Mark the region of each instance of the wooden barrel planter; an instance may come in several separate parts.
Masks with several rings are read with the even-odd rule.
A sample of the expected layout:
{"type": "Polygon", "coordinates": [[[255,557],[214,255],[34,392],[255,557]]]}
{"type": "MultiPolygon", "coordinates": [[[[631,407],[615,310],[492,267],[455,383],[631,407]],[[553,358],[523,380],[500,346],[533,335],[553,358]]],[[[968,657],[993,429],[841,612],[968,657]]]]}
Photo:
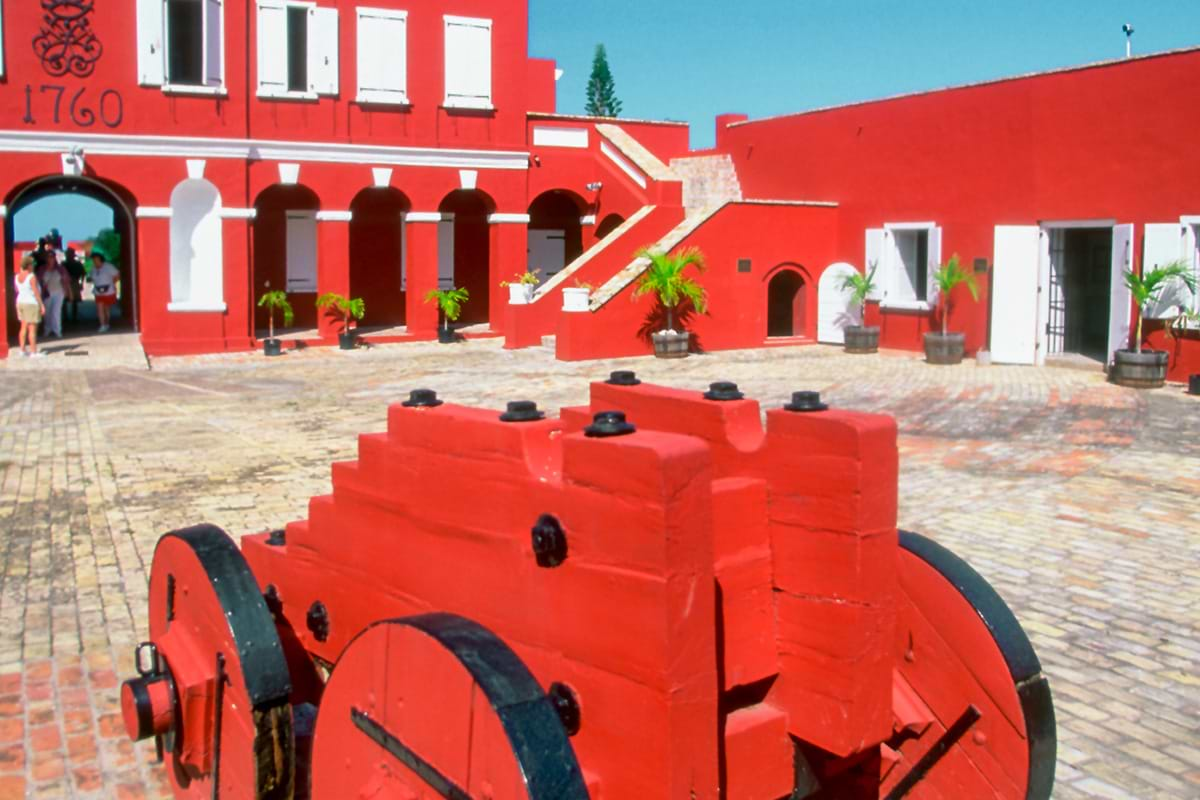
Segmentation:
{"type": "Polygon", "coordinates": [[[862,354],[877,353],[880,331],[879,326],[849,326],[844,329],[844,348],[846,353],[862,354]]]}
{"type": "Polygon", "coordinates": [[[1159,388],[1164,385],[1170,357],[1166,351],[1146,350],[1140,352],[1129,350],[1117,350],[1115,354],[1110,379],[1118,385],[1134,388],[1159,388]]]}
{"type": "Polygon", "coordinates": [[[652,332],[652,338],[655,356],[661,358],[684,358],[688,356],[690,335],[687,331],[669,331],[652,332]]]}
{"type": "Polygon", "coordinates": [[[924,338],[924,347],[927,364],[950,365],[960,364],[963,358],[965,347],[965,334],[959,333],[925,333],[924,338]]]}

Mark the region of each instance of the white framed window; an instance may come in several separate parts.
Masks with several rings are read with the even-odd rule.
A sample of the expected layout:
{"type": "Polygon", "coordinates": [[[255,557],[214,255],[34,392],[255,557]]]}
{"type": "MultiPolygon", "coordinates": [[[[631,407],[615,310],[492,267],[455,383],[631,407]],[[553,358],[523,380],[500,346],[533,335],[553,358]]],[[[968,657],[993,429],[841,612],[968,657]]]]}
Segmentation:
{"type": "Polygon", "coordinates": [[[315,293],[317,289],[317,227],[316,212],[312,210],[288,210],[286,214],[286,224],[285,255],[287,292],[292,293],[315,293]]]}
{"type": "Polygon", "coordinates": [[[338,91],[338,14],[336,8],[325,8],[304,0],[257,0],[257,41],[258,97],[314,99],[320,95],[336,95],[338,91]]]}
{"type": "Polygon", "coordinates": [[[876,275],[877,288],[873,298],[880,300],[882,307],[919,310],[928,310],[936,304],[937,292],[934,274],[941,262],[941,229],[934,222],[888,223],[881,229],[867,230],[866,264],[878,264],[876,275]]]}
{"type": "Polygon", "coordinates": [[[407,86],[407,11],[398,10],[357,7],[357,49],[356,54],[357,86],[356,101],[360,103],[374,103],[396,105],[408,105],[407,86]]]}
{"type": "Polygon", "coordinates": [[[492,109],[492,72],[491,55],[492,19],[461,17],[446,15],[444,19],[445,33],[445,108],[492,109]]]}
{"type": "Polygon", "coordinates": [[[166,91],[189,93],[224,94],[224,0],[137,0],[137,32],[139,85],[160,86],[166,91]]]}
{"type": "Polygon", "coordinates": [[[176,312],[197,311],[224,311],[222,228],[220,213],[222,205],[218,188],[204,179],[188,179],[178,184],[171,193],[170,248],[170,279],[171,299],[167,310],[176,312]]]}

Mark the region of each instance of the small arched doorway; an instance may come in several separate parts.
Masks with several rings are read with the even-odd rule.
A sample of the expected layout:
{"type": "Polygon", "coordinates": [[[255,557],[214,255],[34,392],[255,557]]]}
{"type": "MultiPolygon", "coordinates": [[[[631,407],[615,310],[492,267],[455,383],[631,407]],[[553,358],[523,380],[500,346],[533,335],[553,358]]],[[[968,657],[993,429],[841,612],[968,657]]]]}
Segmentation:
{"type": "Polygon", "coordinates": [[[768,337],[794,337],[807,335],[807,284],[804,276],[797,270],[787,267],[780,269],[768,282],[768,296],[767,333],[768,337]]]}
{"type": "Polygon", "coordinates": [[[605,216],[596,227],[595,231],[595,235],[598,240],[605,238],[617,228],[624,223],[625,220],[620,214],[612,213],[605,216]]]}
{"type": "Polygon", "coordinates": [[[439,225],[439,288],[455,287],[468,289],[469,299],[463,308],[458,325],[489,324],[489,302],[491,289],[490,268],[490,234],[488,217],[495,207],[490,198],[480,190],[457,190],[447,195],[439,206],[438,212],[452,216],[439,225]]]}
{"type": "MultiPolygon", "coordinates": [[[[24,216],[41,212],[50,211],[49,219],[63,219],[59,222],[40,226],[59,228],[63,238],[63,249],[75,245],[73,249],[80,250],[85,239],[98,238],[97,249],[111,250],[104,255],[120,270],[118,302],[113,308],[111,323],[115,330],[138,331],[137,268],[134,210],[137,201],[124,187],[86,176],[52,175],[31,180],[17,187],[4,200],[9,213],[4,217],[5,243],[3,278],[7,288],[7,338],[15,343],[19,325],[15,308],[15,293],[11,291],[14,275],[27,244],[28,235],[17,239],[17,229],[26,227],[24,216]],[[66,208],[70,204],[55,204],[58,198],[87,198],[105,207],[111,212],[111,222],[99,230],[87,232],[75,229],[71,223],[77,221],[66,208]]],[[[78,329],[87,333],[94,332],[95,315],[93,303],[86,301],[79,304],[78,329]]],[[[69,332],[73,326],[68,315],[64,324],[64,333],[69,332]]],[[[86,254],[79,251],[78,258],[90,268],[86,254]]]]}
{"type": "Polygon", "coordinates": [[[584,205],[581,198],[567,190],[551,190],[540,195],[529,205],[528,244],[528,270],[537,272],[540,281],[544,281],[552,277],[577,258],[583,252],[581,216],[584,205]]]}
{"type": "Polygon", "coordinates": [[[300,328],[314,328],[318,324],[316,307],[318,251],[316,213],[320,206],[319,198],[313,190],[301,184],[288,185],[275,184],[262,191],[255,200],[255,216],[253,226],[253,253],[251,302],[256,331],[267,331],[269,310],[258,307],[257,301],[265,292],[281,289],[287,292],[295,314],[294,325],[300,328]]]}
{"type": "Polygon", "coordinates": [[[368,308],[370,325],[388,327],[405,325],[406,289],[404,285],[404,215],[410,208],[410,203],[403,193],[392,187],[372,187],[361,190],[350,204],[352,216],[349,228],[349,261],[350,297],[363,297],[368,308]]]}

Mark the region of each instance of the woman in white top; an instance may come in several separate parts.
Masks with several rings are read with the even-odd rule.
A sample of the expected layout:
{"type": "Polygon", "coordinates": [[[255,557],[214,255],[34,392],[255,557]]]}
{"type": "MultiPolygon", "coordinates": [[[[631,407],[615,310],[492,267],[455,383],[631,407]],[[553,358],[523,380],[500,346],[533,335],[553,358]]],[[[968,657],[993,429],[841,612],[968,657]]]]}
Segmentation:
{"type": "Polygon", "coordinates": [[[99,332],[103,333],[109,330],[111,307],[116,303],[117,295],[117,284],[119,280],[119,272],[112,264],[108,262],[102,252],[93,249],[90,255],[93,264],[93,268],[89,277],[94,287],[94,294],[98,318],[100,323],[99,332]]]}
{"type": "Polygon", "coordinates": [[[41,292],[37,278],[33,271],[34,259],[28,255],[22,259],[20,272],[15,278],[17,315],[20,323],[19,334],[19,342],[23,356],[39,356],[44,355],[37,350],[37,328],[45,309],[41,297],[41,292]],[[25,349],[27,341],[29,349],[25,349]]]}
{"type": "Polygon", "coordinates": [[[55,251],[49,250],[44,253],[45,262],[38,272],[38,276],[43,292],[43,300],[45,308],[43,328],[44,336],[53,335],[62,338],[62,309],[64,300],[70,289],[70,276],[60,264],[55,251]]]}

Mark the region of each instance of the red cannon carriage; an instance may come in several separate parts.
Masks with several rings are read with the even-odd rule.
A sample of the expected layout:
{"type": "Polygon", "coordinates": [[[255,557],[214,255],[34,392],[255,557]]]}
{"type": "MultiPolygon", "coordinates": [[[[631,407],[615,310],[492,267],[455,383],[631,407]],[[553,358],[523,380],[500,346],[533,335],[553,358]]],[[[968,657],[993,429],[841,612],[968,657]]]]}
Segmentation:
{"type": "Polygon", "coordinates": [[[279,531],[244,536],[240,549],[220,529],[202,526],[166,534],[157,545],[150,580],[150,640],[136,653],[140,676],[123,684],[123,712],[132,738],[154,738],[177,797],[600,800],[842,798],[1047,798],[1054,780],[1055,734],[1051,694],[1031,645],[1005,603],[970,566],[928,538],[896,530],[898,460],[895,422],[888,417],[829,409],[811,392],[765,414],[731,384],[715,384],[705,393],[647,386],[626,372],[591,386],[591,404],[548,419],[530,402],[511,403],[504,413],[443,404],[427,389],[388,409],[387,433],[360,436],[358,461],[333,464],[331,495],[312,499],[308,518],[279,531]]]}

